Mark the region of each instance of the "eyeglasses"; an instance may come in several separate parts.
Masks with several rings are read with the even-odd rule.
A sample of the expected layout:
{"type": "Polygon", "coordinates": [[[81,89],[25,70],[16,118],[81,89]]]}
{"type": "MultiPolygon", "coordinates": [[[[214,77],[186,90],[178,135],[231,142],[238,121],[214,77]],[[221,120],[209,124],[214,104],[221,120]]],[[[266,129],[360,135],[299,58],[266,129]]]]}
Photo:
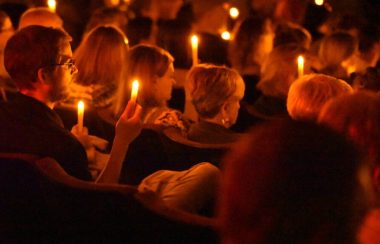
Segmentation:
{"type": "Polygon", "coordinates": [[[75,59],[74,59],[70,57],[64,56],[60,56],[60,60],[64,60],[65,61],[61,63],[59,62],[51,65],[54,66],[59,66],[68,65],[66,66],[70,69],[71,73],[72,74],[77,71],[77,69],[75,65],[75,59]]]}

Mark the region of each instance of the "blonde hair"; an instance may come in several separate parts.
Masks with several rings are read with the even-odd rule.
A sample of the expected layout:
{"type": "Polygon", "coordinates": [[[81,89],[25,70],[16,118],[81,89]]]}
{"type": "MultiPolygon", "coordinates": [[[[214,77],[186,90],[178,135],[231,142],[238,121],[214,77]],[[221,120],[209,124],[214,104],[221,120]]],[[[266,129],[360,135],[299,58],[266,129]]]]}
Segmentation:
{"type": "Polygon", "coordinates": [[[267,59],[264,63],[261,70],[261,78],[256,87],[265,95],[281,98],[286,98],[288,93],[289,88],[292,82],[296,79],[297,75],[297,56],[303,52],[303,49],[295,45],[281,45],[272,50],[267,59]]]}
{"type": "Polygon", "coordinates": [[[316,121],[319,113],[323,105],[330,99],[344,94],[351,93],[353,90],[349,84],[342,80],[329,76],[321,74],[309,74],[311,75],[306,75],[294,82],[290,87],[287,100],[287,109],[289,114],[293,119],[300,120],[304,119],[309,120],[316,121]]]}
{"type": "Polygon", "coordinates": [[[213,118],[218,114],[223,104],[229,99],[230,99],[237,89],[237,84],[238,80],[243,81],[237,71],[226,67],[209,64],[201,64],[192,68],[189,73],[187,80],[189,84],[191,99],[192,97],[192,102],[200,118],[213,118]]]}
{"type": "Polygon", "coordinates": [[[162,105],[163,101],[158,101],[156,98],[155,91],[153,88],[157,78],[163,77],[170,65],[174,62],[174,58],[165,50],[159,47],[151,45],[145,45],[141,44],[130,48],[128,65],[126,71],[126,78],[118,87],[114,105],[114,111],[116,115],[119,115],[126,105],[129,98],[130,98],[131,84],[136,78],[140,83],[138,102],[143,108],[153,107],[162,105]]]}
{"type": "Polygon", "coordinates": [[[126,38],[122,31],[113,26],[99,26],[88,33],[74,53],[74,57],[76,60],[76,65],[78,68],[78,74],[76,78],[76,83],[87,86],[94,84],[109,84],[111,83],[117,86],[119,84],[125,79],[125,69],[128,58],[128,46],[125,42],[126,38]]]}

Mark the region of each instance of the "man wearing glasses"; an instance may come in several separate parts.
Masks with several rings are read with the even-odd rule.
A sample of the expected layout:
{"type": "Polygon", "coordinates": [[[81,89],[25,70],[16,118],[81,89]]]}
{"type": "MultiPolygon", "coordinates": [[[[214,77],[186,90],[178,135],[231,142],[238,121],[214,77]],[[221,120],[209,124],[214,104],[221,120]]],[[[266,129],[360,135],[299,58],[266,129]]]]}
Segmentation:
{"type": "MultiPolygon", "coordinates": [[[[4,61],[6,69],[18,89],[16,94],[7,94],[8,100],[0,102],[0,152],[14,152],[35,154],[41,156],[48,156],[56,159],[68,174],[84,180],[92,180],[87,167],[88,163],[86,153],[82,145],[70,132],[65,129],[59,116],[52,110],[55,104],[68,96],[68,88],[77,70],[74,63],[70,44],[71,38],[64,32],[58,29],[40,26],[29,26],[20,30],[8,40],[4,53],[4,61]]],[[[141,128],[140,119],[141,107],[130,103],[127,107],[116,126],[116,135],[107,166],[99,180],[104,182],[117,183],[122,163],[129,144],[140,132],[141,128]]]]}

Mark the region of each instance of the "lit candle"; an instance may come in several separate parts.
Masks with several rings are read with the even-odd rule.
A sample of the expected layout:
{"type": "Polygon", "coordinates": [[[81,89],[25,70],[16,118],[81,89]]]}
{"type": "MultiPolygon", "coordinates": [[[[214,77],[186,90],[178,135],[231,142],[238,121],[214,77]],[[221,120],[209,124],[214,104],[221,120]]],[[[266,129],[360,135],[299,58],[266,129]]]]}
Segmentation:
{"type": "Polygon", "coordinates": [[[131,98],[129,99],[134,103],[136,103],[138,92],[139,88],[139,84],[138,80],[134,80],[132,84],[131,98]]]}
{"type": "Polygon", "coordinates": [[[79,101],[78,104],[78,131],[81,132],[83,131],[83,127],[84,113],[84,103],[83,101],[79,101]]]}
{"type": "Polygon", "coordinates": [[[238,8],[234,7],[231,7],[229,10],[230,17],[233,19],[237,19],[240,13],[239,12],[238,8]]]}
{"type": "Polygon", "coordinates": [[[298,76],[299,78],[303,76],[304,72],[304,59],[302,55],[300,55],[300,57],[299,55],[297,59],[298,67],[298,76]]]}
{"type": "Polygon", "coordinates": [[[54,0],[48,0],[47,4],[50,10],[54,12],[56,11],[56,1],[54,0]]]}
{"type": "Polygon", "coordinates": [[[222,39],[227,41],[231,39],[231,33],[228,31],[224,31],[221,33],[221,37],[222,39]]]}
{"type": "Polygon", "coordinates": [[[319,6],[322,6],[324,4],[324,0],[315,0],[315,4],[319,6]]]}
{"type": "Polygon", "coordinates": [[[194,65],[195,67],[198,63],[198,43],[199,41],[197,35],[193,35],[191,38],[192,52],[193,67],[194,65]]]}

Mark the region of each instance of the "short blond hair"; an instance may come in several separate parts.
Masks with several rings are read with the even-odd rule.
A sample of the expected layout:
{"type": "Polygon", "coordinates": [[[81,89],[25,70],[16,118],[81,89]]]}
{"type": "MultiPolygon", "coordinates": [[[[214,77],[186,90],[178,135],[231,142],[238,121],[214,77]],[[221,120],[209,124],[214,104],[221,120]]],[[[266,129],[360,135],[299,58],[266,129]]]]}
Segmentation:
{"type": "Polygon", "coordinates": [[[209,64],[201,64],[192,68],[189,73],[187,80],[189,85],[192,102],[200,118],[213,118],[218,114],[222,106],[228,99],[232,97],[236,90],[238,80],[243,81],[238,72],[228,67],[209,64]]]}
{"type": "Polygon", "coordinates": [[[289,114],[293,119],[300,120],[310,120],[315,121],[323,105],[330,99],[344,94],[351,93],[353,90],[351,86],[344,81],[331,76],[320,74],[309,74],[311,75],[306,75],[295,81],[290,87],[287,100],[287,109],[289,114]]]}

